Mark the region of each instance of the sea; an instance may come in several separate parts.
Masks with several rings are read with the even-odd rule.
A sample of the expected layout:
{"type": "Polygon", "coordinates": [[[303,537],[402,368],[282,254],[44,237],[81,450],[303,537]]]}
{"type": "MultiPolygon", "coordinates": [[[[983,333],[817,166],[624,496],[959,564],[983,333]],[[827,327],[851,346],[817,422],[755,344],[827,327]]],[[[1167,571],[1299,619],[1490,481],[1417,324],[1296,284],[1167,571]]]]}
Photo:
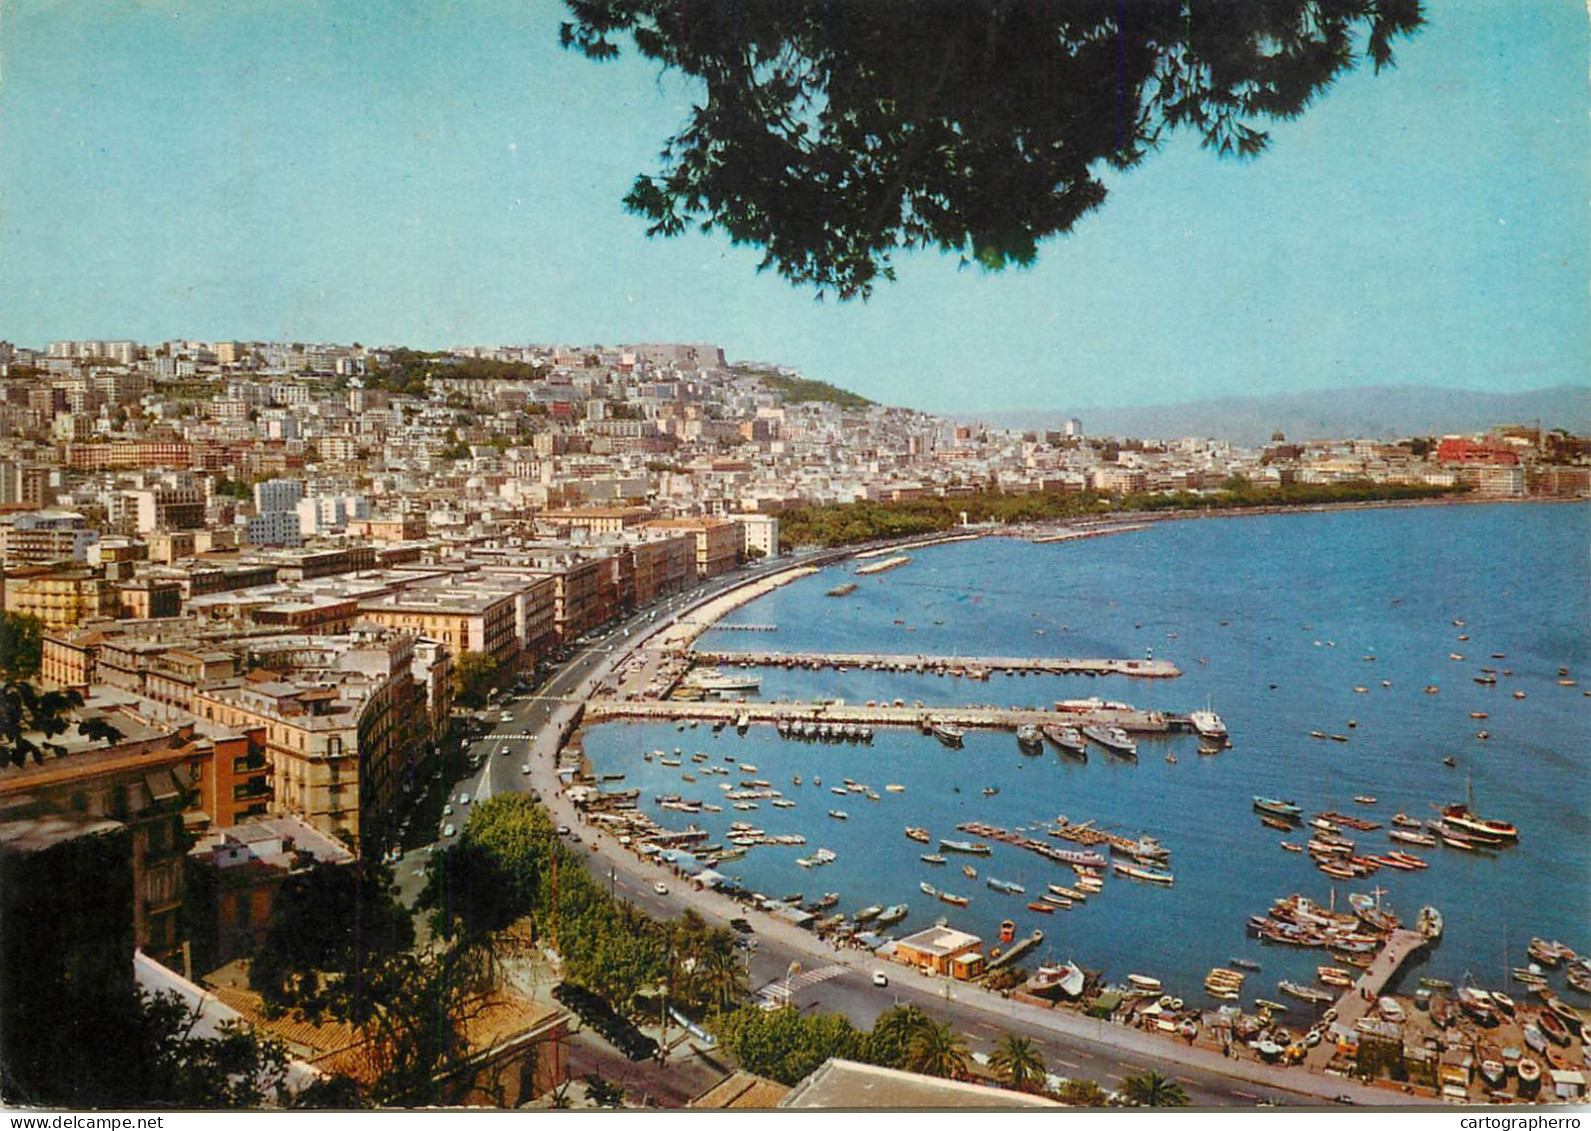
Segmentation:
{"type": "MultiPolygon", "coordinates": [[[[1409,925],[1425,903],[1441,910],[1447,927],[1440,943],[1406,965],[1392,988],[1412,992],[1421,976],[1524,993],[1508,976],[1535,935],[1591,952],[1591,513],[1584,504],[1509,504],[1354,510],[1177,520],[1114,536],[1047,544],[999,535],[912,551],[909,565],[860,578],[855,560],[826,568],[740,608],[720,623],[772,626],[773,631],[710,630],[697,642],[704,651],[878,652],[930,656],[1146,657],[1173,661],[1184,674],[1174,679],[993,674],[987,681],[925,674],[762,668],[758,699],[1036,707],[1091,695],[1175,714],[1210,706],[1228,723],[1231,747],[1207,757],[1191,733],[1143,739],[1135,762],[1091,746],[1087,761],[1021,754],[1011,732],[971,730],[957,751],[914,729],[878,727],[872,745],[805,743],[756,725],[744,735],[664,724],[605,724],[588,730],[584,746],[597,772],[622,773],[646,812],[671,829],[697,822],[720,844],[732,819],[809,838],[805,847],[757,846],[719,869],[766,896],[840,894],[839,911],[906,903],[910,916],[888,930],[897,937],[944,920],[993,944],[1003,919],[1045,937],[1027,962],[1072,960],[1116,983],[1132,972],[1160,977],[1168,991],[1204,1005],[1203,975],[1237,956],[1262,964],[1244,993],[1274,998],[1280,979],[1312,983],[1325,952],[1264,944],[1246,935],[1245,920],[1291,892],[1346,909],[1349,892],[1374,893],[1409,925]],[[936,838],[973,839],[954,827],[967,819],[1034,833],[1059,815],[1125,835],[1150,834],[1170,849],[1171,888],[1111,876],[1098,896],[1049,916],[1026,910],[1049,883],[1071,884],[1071,871],[1016,847],[994,843],[992,856],[929,864],[903,829],[922,825],[936,838]],[[1348,832],[1364,854],[1409,848],[1430,867],[1336,883],[1279,843],[1308,840],[1263,826],[1251,804],[1257,794],[1383,822],[1376,832],[1348,832]],[[1517,824],[1519,843],[1495,852],[1402,846],[1386,839],[1393,813],[1433,819],[1441,805],[1471,798],[1477,813],[1517,824]],[[660,793],[714,801],[718,783],[765,778],[798,805],[689,815],[658,808],[660,793]],[[923,895],[921,881],[971,900],[961,909],[923,895]],[[701,751],[731,775],[704,777],[688,755],[701,751]],[[867,785],[880,799],[830,793],[847,778],[867,785]],[[684,765],[666,768],[643,753],[679,748],[684,765]],[[795,863],[823,846],[838,858],[811,870],[795,863]],[[989,876],[1025,885],[1025,897],[990,890],[989,876]],[[847,580],[858,588],[843,598],[825,594],[847,580]],[[1494,687],[1474,678],[1495,668],[1494,687]]],[[[1552,972],[1556,990],[1583,1007],[1586,1000],[1552,972]]]]}

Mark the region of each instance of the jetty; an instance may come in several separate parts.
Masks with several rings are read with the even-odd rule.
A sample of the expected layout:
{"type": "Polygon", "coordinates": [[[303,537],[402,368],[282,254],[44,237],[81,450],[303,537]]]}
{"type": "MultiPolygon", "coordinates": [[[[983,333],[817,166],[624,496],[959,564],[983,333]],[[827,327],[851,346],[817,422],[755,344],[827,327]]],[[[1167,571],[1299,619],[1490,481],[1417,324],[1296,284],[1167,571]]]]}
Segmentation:
{"type": "Polygon", "coordinates": [[[1029,673],[1059,675],[1122,675],[1137,678],[1174,678],[1183,674],[1175,664],[1167,660],[1120,658],[961,656],[864,652],[842,653],[762,651],[716,652],[697,651],[692,654],[700,661],[717,665],[769,666],[815,670],[843,668],[892,672],[929,673],[982,678],[993,672],[1029,673]]]}
{"type": "Polygon", "coordinates": [[[876,705],[868,706],[832,703],[669,701],[600,697],[588,700],[584,717],[588,723],[625,719],[648,721],[718,723],[776,725],[781,721],[923,728],[937,722],[968,728],[1013,730],[1021,725],[1041,725],[1063,721],[1071,724],[1106,722],[1133,733],[1162,734],[1184,727],[1186,720],[1162,713],[1131,708],[1104,708],[1060,714],[1052,710],[1011,709],[987,707],[937,707],[876,705]]]}
{"type": "Polygon", "coordinates": [[[868,576],[885,572],[908,564],[911,560],[910,555],[901,555],[881,560],[865,566],[859,567],[854,571],[857,576],[868,576]]]}
{"type": "Polygon", "coordinates": [[[1150,528],[1148,523],[1138,523],[1111,527],[1068,530],[1053,534],[1037,536],[1030,539],[1032,544],[1039,545],[1073,541],[1143,530],[1150,528]]]}
{"type": "MultiPolygon", "coordinates": [[[[1386,942],[1359,978],[1335,1003],[1337,1018],[1333,1024],[1343,1031],[1352,1031],[1355,1025],[1374,1008],[1386,985],[1410,956],[1427,946],[1430,940],[1418,931],[1398,929],[1391,932],[1386,942]]],[[[1336,1042],[1327,1039],[1306,1054],[1305,1065],[1311,1072],[1321,1072],[1327,1067],[1336,1051],[1336,1042]]]]}
{"type": "Polygon", "coordinates": [[[983,535],[976,533],[943,536],[897,544],[860,552],[854,555],[857,560],[876,559],[906,550],[918,550],[946,544],[976,540],[983,535]]]}

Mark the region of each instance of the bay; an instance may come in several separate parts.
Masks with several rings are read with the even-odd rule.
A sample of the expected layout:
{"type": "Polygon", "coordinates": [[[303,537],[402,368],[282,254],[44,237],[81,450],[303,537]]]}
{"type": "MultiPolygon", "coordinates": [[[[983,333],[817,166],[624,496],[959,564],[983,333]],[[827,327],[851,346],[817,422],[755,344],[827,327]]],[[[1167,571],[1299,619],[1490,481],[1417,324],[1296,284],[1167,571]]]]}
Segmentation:
{"type": "MultiPolygon", "coordinates": [[[[841,893],[840,911],[905,902],[912,910],[895,935],[944,919],[993,943],[1001,919],[1046,932],[1037,956],[1075,960],[1117,982],[1131,972],[1159,975],[1170,991],[1200,1002],[1203,973],[1237,954],[1263,963],[1248,992],[1273,997],[1277,979],[1311,980],[1325,953],[1265,946],[1245,937],[1244,920],[1292,891],[1326,902],[1375,887],[1407,923],[1426,902],[1441,908],[1448,927],[1441,944],[1405,973],[1501,987],[1533,934],[1591,949],[1587,785],[1591,759],[1591,591],[1586,560],[1591,507],[1533,504],[1345,511],[1177,521],[1107,538],[1043,545],[1001,536],[913,551],[906,567],[856,578],[853,563],[828,568],[733,612],[723,624],[776,624],[774,633],[710,630],[697,644],[704,650],[864,651],[953,656],[1146,656],[1174,661],[1185,674],[1173,680],[993,675],[987,682],[919,674],[762,669],[761,698],[1027,706],[1092,695],[1176,713],[1211,705],[1228,723],[1234,744],[1218,756],[1201,756],[1191,734],[1143,740],[1136,764],[1091,748],[1088,763],[1021,755],[1010,732],[971,731],[958,752],[912,730],[880,728],[871,747],[788,742],[766,726],[714,736],[708,728],[615,724],[590,729],[585,748],[598,772],[623,772],[659,823],[682,828],[686,818],[655,805],[660,792],[712,800],[716,782],[766,778],[798,805],[694,817],[720,841],[731,819],[810,838],[805,848],[758,847],[722,869],[767,895],[841,893]],[[1396,811],[1426,819],[1472,789],[1478,811],[1519,825],[1520,844],[1497,853],[1420,849],[1430,868],[1335,884],[1277,841],[1305,841],[1261,826],[1250,804],[1254,794],[1294,799],[1309,813],[1332,808],[1386,823],[1396,811]],[[902,829],[925,825],[937,840],[968,819],[1030,830],[1060,814],[1126,834],[1151,833],[1172,850],[1170,889],[1113,878],[1087,903],[1046,916],[1025,909],[1047,883],[1068,884],[1070,871],[1001,843],[968,880],[959,857],[934,867],[902,829]],[[669,768],[641,759],[646,749],[704,751],[732,775],[681,782],[698,767],[669,768]],[[921,894],[920,881],[972,899],[960,910],[921,894]],[[839,854],[833,865],[807,870],[794,863],[821,845],[839,854]],[[830,793],[845,777],[867,784],[880,800],[830,793]],[[987,876],[1023,883],[1027,897],[1002,895],[984,886],[987,876]],[[847,598],[824,595],[844,579],[859,585],[847,598]],[[1496,687],[1473,682],[1483,667],[1497,668],[1496,687]],[[1346,744],[1310,738],[1311,730],[1349,736],[1346,744]],[[1584,686],[1559,686],[1560,666],[1584,686]]],[[[1352,835],[1365,853],[1390,849],[1385,829],[1352,835]]]]}

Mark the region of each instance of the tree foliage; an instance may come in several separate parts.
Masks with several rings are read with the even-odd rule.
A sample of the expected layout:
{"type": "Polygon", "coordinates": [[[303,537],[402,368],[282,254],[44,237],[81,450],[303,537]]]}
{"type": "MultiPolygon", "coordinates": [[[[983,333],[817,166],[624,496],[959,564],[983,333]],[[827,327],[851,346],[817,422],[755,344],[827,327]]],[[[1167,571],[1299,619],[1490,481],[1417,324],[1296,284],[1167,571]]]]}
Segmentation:
{"type": "Polygon", "coordinates": [[[1064,1080],[1055,1091],[1055,1098],[1062,1103],[1076,1107],[1102,1107],[1106,1105],[1108,1097],[1104,1089],[1096,1082],[1086,1078],[1075,1077],[1064,1080]]]}
{"type": "Polygon", "coordinates": [[[713,1016],[708,1027],[744,1070],[793,1086],[831,1058],[854,1059],[863,1048],[863,1038],[844,1016],[836,1014],[805,1014],[791,1007],[768,1011],[751,1005],[713,1016]]]}
{"type": "Polygon", "coordinates": [[[1218,154],[1253,158],[1268,146],[1266,123],[1299,115],[1362,55],[1378,70],[1392,62],[1392,41],[1421,25],[1419,0],[1290,0],[1210,6],[1190,0],[934,0],[855,3],[838,0],[565,0],[574,20],[562,26],[562,43],[598,61],[617,57],[625,35],[643,57],[688,76],[700,90],[687,121],[662,147],[660,172],[638,176],[624,202],[657,235],[676,236],[691,226],[724,231],[733,243],[763,248],[763,263],[796,284],[865,298],[879,279],[893,279],[892,251],[933,246],[989,269],[1033,263],[1041,240],[1068,231],[1106,198],[1102,169],[1132,169],[1174,131],[1190,130],[1218,154]]]}
{"type": "Polygon", "coordinates": [[[0,616],[0,678],[11,681],[32,679],[38,675],[42,661],[43,622],[34,615],[3,612],[0,616]]]}
{"type": "MultiPolygon", "coordinates": [[[[70,689],[43,691],[28,681],[8,680],[0,688],[0,765],[25,766],[30,759],[41,764],[47,754],[59,757],[67,752],[66,745],[52,740],[72,727],[72,712],[83,706],[83,698],[77,691],[70,689]]],[[[108,746],[121,738],[121,732],[97,715],[77,721],[75,732],[94,741],[104,741],[108,746]]]]}
{"type": "Polygon", "coordinates": [[[478,705],[485,702],[488,692],[497,685],[501,678],[503,665],[498,659],[487,653],[465,650],[456,659],[453,666],[454,691],[457,701],[465,705],[478,705]]]}
{"type": "Polygon", "coordinates": [[[1043,1057],[1032,1040],[1023,1036],[1007,1033],[998,1040],[989,1061],[989,1066],[1001,1080],[1017,1091],[1028,1091],[1043,1086],[1047,1070],[1043,1057]]]}
{"type": "Polygon", "coordinates": [[[1188,1105],[1189,1100],[1180,1084],[1174,1080],[1166,1078],[1156,1071],[1148,1072],[1128,1077],[1123,1080],[1123,1093],[1130,1102],[1141,1106],[1156,1107],[1180,1107],[1188,1105]]]}

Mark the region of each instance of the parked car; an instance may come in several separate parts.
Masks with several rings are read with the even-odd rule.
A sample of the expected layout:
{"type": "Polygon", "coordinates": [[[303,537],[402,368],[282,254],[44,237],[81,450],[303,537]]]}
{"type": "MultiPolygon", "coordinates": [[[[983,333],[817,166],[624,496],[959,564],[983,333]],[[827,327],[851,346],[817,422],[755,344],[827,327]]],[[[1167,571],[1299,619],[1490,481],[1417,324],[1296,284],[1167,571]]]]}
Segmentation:
{"type": "Polygon", "coordinates": [[[454,836],[456,831],[455,827],[452,823],[448,823],[444,827],[442,831],[443,838],[450,838],[454,836]]]}
{"type": "Polygon", "coordinates": [[[471,798],[469,792],[461,792],[458,797],[458,803],[461,805],[466,805],[470,803],[471,798]]]}
{"type": "Polygon", "coordinates": [[[524,775],[528,775],[533,771],[531,766],[528,762],[521,765],[521,773],[524,775]]]}

